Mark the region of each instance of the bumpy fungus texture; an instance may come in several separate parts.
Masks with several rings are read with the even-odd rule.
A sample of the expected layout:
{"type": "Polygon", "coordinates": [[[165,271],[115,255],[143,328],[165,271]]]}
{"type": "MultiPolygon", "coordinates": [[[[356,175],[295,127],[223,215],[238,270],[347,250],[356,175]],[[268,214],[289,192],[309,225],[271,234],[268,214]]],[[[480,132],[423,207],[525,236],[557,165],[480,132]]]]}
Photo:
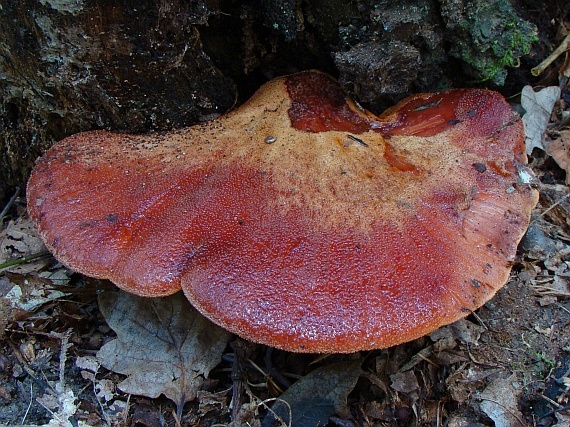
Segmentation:
{"type": "Polygon", "coordinates": [[[28,209],[45,242],[61,262],[82,274],[111,280],[122,289],[143,296],[164,296],[182,289],[193,305],[212,321],[249,340],[298,352],[349,352],[395,345],[421,336],[470,313],[491,298],[507,280],[518,243],[528,224],[531,210],[537,202],[537,192],[517,177],[526,164],[522,123],[499,94],[483,90],[458,90],[412,96],[378,117],[346,100],[338,84],[326,74],[311,71],[271,80],[238,110],[211,122],[172,132],[136,136],[97,131],[74,135],[54,145],[36,165],[28,185],[28,209]]]}

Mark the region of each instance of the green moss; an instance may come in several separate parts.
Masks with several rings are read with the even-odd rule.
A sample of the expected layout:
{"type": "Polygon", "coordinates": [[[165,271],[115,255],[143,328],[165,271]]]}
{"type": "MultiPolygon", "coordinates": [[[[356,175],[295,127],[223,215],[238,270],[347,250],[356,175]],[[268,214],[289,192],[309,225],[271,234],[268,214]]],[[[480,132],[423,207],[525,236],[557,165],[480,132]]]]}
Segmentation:
{"type": "Polygon", "coordinates": [[[477,80],[490,81],[497,85],[503,85],[507,74],[506,68],[518,66],[520,57],[529,53],[532,44],[538,40],[536,26],[520,18],[514,11],[508,0],[495,0],[489,1],[475,0],[470,2],[459,2],[449,1],[446,6],[448,15],[447,26],[452,32],[452,46],[450,54],[463,60],[468,66],[468,70],[477,80]]]}
{"type": "Polygon", "coordinates": [[[535,366],[537,370],[541,371],[545,378],[555,369],[555,362],[551,357],[547,356],[545,352],[541,351],[541,352],[536,351],[534,355],[535,361],[535,366]]]}

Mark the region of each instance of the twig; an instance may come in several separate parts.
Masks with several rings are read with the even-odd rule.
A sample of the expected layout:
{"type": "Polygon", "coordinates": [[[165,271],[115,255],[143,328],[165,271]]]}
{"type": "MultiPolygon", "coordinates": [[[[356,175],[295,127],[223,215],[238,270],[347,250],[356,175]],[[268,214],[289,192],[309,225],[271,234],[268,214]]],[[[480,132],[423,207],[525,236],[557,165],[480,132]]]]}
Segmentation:
{"type": "Polygon", "coordinates": [[[568,194],[567,194],[550,206],[540,214],[541,217],[548,213],[549,212],[557,206],[561,204],[564,200],[570,197],[570,193],[568,194]]]}
{"type": "Polygon", "coordinates": [[[558,408],[547,413],[538,418],[540,419],[543,419],[564,411],[570,409],[570,405],[565,405],[565,406],[558,408]]]}
{"type": "Polygon", "coordinates": [[[562,42],[558,47],[558,48],[553,51],[551,55],[550,55],[536,67],[531,70],[531,74],[534,76],[538,76],[555,60],[563,53],[570,49],[570,34],[568,34],[562,42]]]}
{"type": "Polygon", "coordinates": [[[432,361],[427,357],[421,354],[421,352],[419,352],[418,351],[417,356],[426,362],[432,365],[433,366],[438,367],[440,366],[436,363],[432,361]]]}
{"type": "Polygon", "coordinates": [[[270,413],[274,416],[277,421],[281,423],[281,427],[291,427],[293,419],[292,416],[292,409],[289,403],[283,399],[277,398],[271,398],[261,401],[257,406],[264,406],[268,411],[270,413]],[[267,402],[268,403],[273,401],[280,402],[286,406],[288,413],[289,417],[289,421],[286,423],[281,416],[278,415],[272,408],[268,406],[267,402]]]}
{"type": "Polygon", "coordinates": [[[175,422],[176,426],[177,427],[182,427],[180,419],[181,415],[179,415],[179,411],[177,407],[176,411],[175,409],[171,409],[171,412],[175,422]]]}
{"type": "Polygon", "coordinates": [[[531,287],[538,295],[545,296],[550,295],[563,298],[566,297],[570,297],[570,292],[565,292],[555,288],[540,284],[541,285],[537,284],[535,285],[531,285],[531,287]]]}
{"type": "Polygon", "coordinates": [[[60,417],[58,413],[56,413],[48,407],[40,400],[38,400],[38,402],[45,410],[49,412],[53,419],[54,417],[59,423],[63,425],[63,421],[60,417]]]}
{"type": "MultiPolygon", "coordinates": [[[[89,369],[90,374],[92,372],[93,375],[89,378],[91,382],[91,386],[93,390],[93,394],[100,408],[103,417],[108,426],[113,425],[107,414],[103,405],[103,403],[97,393],[96,388],[96,377],[99,372],[99,367],[101,366],[97,363],[94,371],[89,369]]],[[[86,385],[78,394],[79,395],[90,385],[86,385]]],[[[123,425],[126,425],[126,419],[124,419],[123,425]]],[[[128,399],[127,403],[127,408],[129,401],[128,399]]],[[[130,393],[128,398],[130,400],[130,393]]]]}
{"type": "MultiPolygon", "coordinates": [[[[268,372],[269,376],[276,379],[283,387],[288,388],[291,386],[291,382],[278,370],[276,368],[273,364],[272,359],[272,355],[273,349],[272,347],[268,347],[265,354],[264,358],[265,366],[268,372]]],[[[282,392],[281,387],[278,387],[277,384],[274,384],[279,390],[281,394],[282,392]]]]}
{"type": "Polygon", "coordinates": [[[15,192],[13,196],[10,199],[0,214],[0,225],[2,225],[3,220],[5,216],[10,208],[14,203],[18,196],[21,190],[19,186],[15,192]]]}
{"type": "Polygon", "coordinates": [[[477,365],[483,365],[493,367],[493,368],[500,367],[500,365],[495,364],[491,363],[478,361],[472,354],[469,347],[467,347],[467,352],[470,360],[477,365]]]}
{"type": "Polygon", "coordinates": [[[65,365],[67,358],[67,350],[72,346],[69,342],[70,337],[73,331],[71,328],[63,333],[53,332],[52,331],[50,335],[55,338],[60,339],[61,343],[61,347],[59,361],[59,380],[56,386],[56,392],[63,393],[65,389],[65,365]]]}
{"type": "Polygon", "coordinates": [[[471,311],[471,313],[478,321],[483,328],[488,331],[489,329],[484,322],[480,317],[475,311],[471,311]]]}
{"type": "Polygon", "coordinates": [[[25,424],[25,421],[31,408],[33,400],[33,382],[31,382],[30,385],[30,401],[25,413],[22,419],[21,423],[22,425],[25,424]]]}
{"type": "Polygon", "coordinates": [[[506,411],[510,413],[520,424],[523,427],[527,427],[527,424],[522,421],[519,416],[515,413],[509,408],[501,403],[493,399],[485,397],[477,396],[475,397],[480,400],[485,400],[494,403],[502,408],[506,411]]]}
{"type": "Polygon", "coordinates": [[[48,251],[44,251],[29,255],[23,257],[0,264],[0,270],[1,270],[17,265],[26,263],[32,260],[46,256],[50,255],[52,254],[48,251]]]}
{"type": "Polygon", "coordinates": [[[238,419],[240,410],[244,401],[243,391],[247,380],[247,376],[244,365],[244,359],[247,357],[245,344],[239,339],[234,342],[231,345],[234,351],[234,359],[232,365],[231,380],[232,378],[232,397],[230,405],[232,412],[231,416],[232,422],[236,422],[238,419]]]}
{"type": "Polygon", "coordinates": [[[551,399],[543,394],[539,394],[540,398],[541,397],[548,402],[553,405],[557,408],[562,408],[563,406],[557,402],[551,399]]]}
{"type": "Polygon", "coordinates": [[[569,313],[570,315],[570,310],[569,310],[561,304],[559,303],[557,303],[557,306],[563,310],[569,313]]]}
{"type": "Polygon", "coordinates": [[[123,416],[123,425],[127,425],[127,422],[129,411],[130,402],[131,398],[131,394],[129,394],[127,398],[127,400],[124,411],[123,416]]]}

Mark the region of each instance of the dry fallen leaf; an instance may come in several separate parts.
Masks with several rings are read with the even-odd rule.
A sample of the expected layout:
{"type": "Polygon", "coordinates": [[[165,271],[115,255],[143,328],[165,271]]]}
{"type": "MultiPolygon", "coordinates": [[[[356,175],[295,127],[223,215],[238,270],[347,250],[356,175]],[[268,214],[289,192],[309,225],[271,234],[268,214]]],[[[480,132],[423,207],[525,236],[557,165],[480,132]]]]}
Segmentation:
{"type": "Polygon", "coordinates": [[[398,392],[405,393],[411,393],[417,391],[420,387],[414,372],[410,371],[404,372],[397,372],[391,375],[390,374],[391,385],[392,389],[398,392]]]}
{"type": "Polygon", "coordinates": [[[465,319],[461,319],[452,324],[439,329],[430,334],[430,338],[434,341],[437,341],[451,337],[451,338],[456,339],[465,344],[478,346],[477,345],[484,328],[476,324],[465,319]]]}
{"type": "Polygon", "coordinates": [[[480,400],[480,409],[488,415],[494,422],[496,427],[511,427],[525,424],[521,421],[523,417],[518,408],[518,404],[519,398],[523,390],[522,386],[518,381],[514,374],[507,378],[498,378],[492,381],[478,396],[480,400]]]}
{"type": "Polygon", "coordinates": [[[559,137],[553,140],[547,139],[544,142],[544,146],[546,151],[566,173],[566,185],[570,184],[570,130],[562,130],[559,137]]]}
{"type": "Polygon", "coordinates": [[[521,95],[521,104],[526,112],[522,118],[525,131],[525,136],[526,152],[530,155],[535,147],[544,150],[543,141],[543,136],[550,118],[554,105],[560,97],[560,89],[555,86],[547,87],[535,93],[531,86],[528,85],[523,88],[521,95]]]}
{"type": "Polygon", "coordinates": [[[19,274],[7,273],[3,281],[3,287],[8,291],[1,297],[7,299],[10,303],[11,307],[26,312],[33,312],[46,303],[59,299],[68,295],[68,294],[57,289],[59,285],[66,285],[69,281],[69,276],[70,272],[64,269],[60,269],[53,273],[49,272],[43,272],[37,275],[33,274],[19,274]]]}
{"type": "Polygon", "coordinates": [[[275,415],[281,418],[286,425],[293,427],[311,427],[319,425],[327,425],[329,418],[335,414],[343,411],[346,407],[348,394],[353,390],[361,372],[361,360],[355,360],[346,362],[340,362],[319,368],[305,376],[294,384],[284,393],[280,397],[272,407],[270,412],[263,421],[262,427],[268,427],[274,425],[275,415]]]}
{"type": "Polygon", "coordinates": [[[216,411],[220,415],[224,415],[229,413],[228,396],[227,390],[223,390],[219,392],[214,393],[206,390],[199,390],[197,394],[197,398],[199,406],[198,409],[198,414],[201,416],[205,416],[208,412],[212,411],[216,411]]]}
{"type": "Polygon", "coordinates": [[[557,423],[551,427],[570,427],[570,414],[560,413],[562,412],[558,412],[554,415],[556,415],[557,423]]]}
{"type": "Polygon", "coordinates": [[[24,318],[46,304],[69,295],[57,289],[60,284],[65,285],[69,280],[68,271],[63,268],[51,272],[45,271],[38,273],[33,273],[19,274],[6,272],[2,272],[0,279],[0,337],[4,332],[4,330],[9,323],[15,320],[24,318]]]}
{"type": "MultiPolygon", "coordinates": [[[[15,220],[11,220],[4,229],[0,230],[0,264],[19,258],[43,252],[47,250],[37,233],[36,228],[28,217],[22,217],[15,220]]],[[[8,268],[10,272],[24,274],[38,271],[47,264],[46,260],[41,259],[8,268]]]]}
{"type": "Polygon", "coordinates": [[[124,392],[155,398],[162,394],[175,402],[179,411],[187,401],[193,400],[204,379],[220,361],[222,353],[231,337],[230,333],[215,325],[198,313],[180,293],[164,298],[142,298],[121,291],[102,293],[99,298],[100,309],[108,324],[117,334],[117,339],[105,344],[97,354],[102,366],[115,372],[127,375],[126,379],[117,386],[124,392]]]}

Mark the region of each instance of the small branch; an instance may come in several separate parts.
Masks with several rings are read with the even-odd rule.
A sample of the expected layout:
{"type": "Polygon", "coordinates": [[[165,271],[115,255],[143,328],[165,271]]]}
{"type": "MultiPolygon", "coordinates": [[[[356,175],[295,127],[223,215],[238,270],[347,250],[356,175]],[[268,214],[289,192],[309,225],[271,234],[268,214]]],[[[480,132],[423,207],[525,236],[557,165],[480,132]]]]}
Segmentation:
{"type": "Polygon", "coordinates": [[[569,33],[555,51],[550,55],[542,62],[536,67],[531,70],[531,74],[534,76],[538,76],[555,60],[563,53],[570,49],[570,35],[569,33]]]}
{"type": "Polygon", "coordinates": [[[232,365],[232,371],[231,375],[232,383],[232,399],[230,404],[232,411],[231,418],[234,423],[239,419],[239,413],[244,400],[243,391],[244,393],[244,387],[247,380],[247,375],[244,364],[244,361],[247,356],[247,351],[243,342],[239,339],[234,342],[231,345],[234,351],[234,359],[232,365]]]}
{"type": "Polygon", "coordinates": [[[0,225],[1,227],[4,218],[10,208],[14,203],[18,196],[21,190],[19,186],[15,192],[13,196],[10,199],[0,214],[0,225]]]}
{"type": "Polygon", "coordinates": [[[557,201],[541,213],[540,216],[542,217],[559,205],[565,200],[570,197],[570,193],[561,198],[561,199],[557,201]]]}
{"type": "Polygon", "coordinates": [[[292,409],[289,403],[283,399],[277,398],[270,398],[264,400],[259,403],[259,406],[264,406],[268,411],[268,413],[271,413],[275,419],[280,423],[278,427],[291,427],[293,420],[292,413],[292,409]],[[289,421],[285,422],[282,417],[277,414],[269,405],[267,404],[271,402],[280,402],[286,406],[288,413],[289,417],[289,421]]]}
{"type": "Polygon", "coordinates": [[[30,385],[30,401],[28,406],[22,419],[21,423],[22,425],[24,424],[27,417],[31,408],[33,401],[33,382],[31,382],[30,385]]]}
{"type": "Polygon", "coordinates": [[[0,264],[0,270],[1,270],[17,265],[26,263],[37,258],[41,258],[42,257],[51,255],[52,254],[48,251],[43,251],[38,253],[26,256],[0,264]]]}
{"type": "Polygon", "coordinates": [[[484,401],[488,401],[493,403],[497,405],[510,414],[519,422],[522,427],[527,427],[527,424],[522,421],[520,417],[509,408],[501,403],[493,399],[485,397],[478,396],[477,399],[484,401]]]}
{"type": "Polygon", "coordinates": [[[60,340],[61,344],[60,354],[59,361],[59,380],[55,390],[59,393],[63,393],[65,389],[65,365],[67,358],[67,352],[71,345],[69,342],[73,330],[71,328],[63,333],[53,332],[50,333],[51,336],[60,340]]]}

